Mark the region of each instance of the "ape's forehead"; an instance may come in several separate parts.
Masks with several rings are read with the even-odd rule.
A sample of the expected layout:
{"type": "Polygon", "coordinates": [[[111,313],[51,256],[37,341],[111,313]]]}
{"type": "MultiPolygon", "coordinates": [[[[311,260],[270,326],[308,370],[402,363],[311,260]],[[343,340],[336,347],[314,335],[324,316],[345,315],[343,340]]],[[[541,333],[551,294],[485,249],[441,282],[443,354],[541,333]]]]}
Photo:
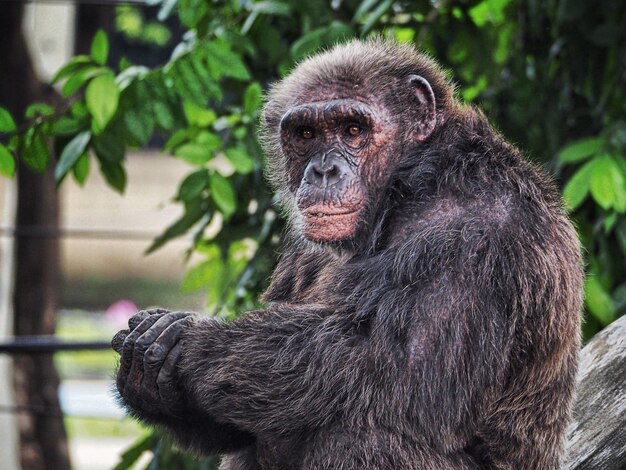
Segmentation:
{"type": "Polygon", "coordinates": [[[413,73],[422,76],[430,83],[438,101],[447,101],[451,96],[451,87],[445,75],[440,72],[435,62],[428,57],[419,53],[411,46],[380,39],[366,41],[352,41],[304,60],[286,77],[274,85],[268,94],[268,100],[265,107],[265,124],[271,126],[276,125],[287,110],[294,106],[312,102],[347,98],[359,100],[371,105],[376,101],[381,104],[389,100],[402,99],[400,84],[413,73]]]}
{"type": "Polygon", "coordinates": [[[297,66],[292,73],[276,86],[273,91],[280,95],[290,95],[293,99],[292,104],[299,104],[316,101],[343,99],[356,99],[367,100],[372,96],[381,96],[382,80],[388,88],[393,86],[401,72],[394,67],[390,67],[389,58],[383,54],[383,43],[372,43],[378,45],[367,52],[361,50],[364,44],[360,42],[353,42],[336,48],[308,59],[297,66]]]}
{"type": "Polygon", "coordinates": [[[349,76],[345,80],[327,80],[320,82],[309,84],[303,84],[301,91],[295,99],[293,105],[299,105],[320,102],[326,102],[338,100],[355,100],[366,104],[371,105],[380,100],[380,96],[375,94],[368,86],[361,81],[351,80],[349,76]]]}

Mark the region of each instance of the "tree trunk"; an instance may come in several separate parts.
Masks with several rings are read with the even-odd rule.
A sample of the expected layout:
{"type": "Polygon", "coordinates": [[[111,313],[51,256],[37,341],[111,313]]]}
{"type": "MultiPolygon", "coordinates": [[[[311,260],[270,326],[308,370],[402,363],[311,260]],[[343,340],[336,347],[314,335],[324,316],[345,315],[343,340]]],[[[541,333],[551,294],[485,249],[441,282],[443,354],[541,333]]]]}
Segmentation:
{"type": "Polygon", "coordinates": [[[563,466],[563,470],[622,470],[626,468],[626,316],[623,316],[597,334],[585,347],[581,352],[576,401],[573,412],[573,420],[569,427],[566,458],[563,466]]]}
{"type": "MultiPolygon", "coordinates": [[[[30,470],[50,469],[63,470],[70,468],[67,439],[57,393],[59,380],[51,354],[17,356],[14,362],[14,380],[16,405],[23,408],[18,417],[20,441],[20,458],[22,468],[30,470]]],[[[54,334],[57,303],[58,257],[58,241],[55,237],[46,238],[24,237],[17,235],[15,242],[14,331],[15,336],[54,334]]],[[[34,71],[22,30],[23,5],[19,3],[4,3],[0,18],[0,104],[10,110],[19,122],[27,105],[36,101],[52,101],[54,96],[53,90],[39,81],[34,71]]],[[[43,175],[36,174],[19,164],[17,174],[18,197],[16,223],[17,228],[31,226],[57,228],[59,211],[54,179],[50,171],[43,175]]]]}

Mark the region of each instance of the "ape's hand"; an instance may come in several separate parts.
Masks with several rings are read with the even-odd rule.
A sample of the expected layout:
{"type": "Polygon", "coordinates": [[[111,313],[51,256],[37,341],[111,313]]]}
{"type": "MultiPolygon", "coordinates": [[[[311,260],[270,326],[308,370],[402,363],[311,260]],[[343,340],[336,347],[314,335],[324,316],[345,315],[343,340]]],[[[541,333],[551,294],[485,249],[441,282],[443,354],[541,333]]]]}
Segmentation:
{"type": "Polygon", "coordinates": [[[124,401],[138,417],[155,421],[164,416],[175,416],[184,409],[184,399],[178,375],[177,366],[181,351],[180,334],[192,321],[192,314],[184,312],[171,312],[159,309],[138,312],[129,319],[129,329],[119,331],[112,340],[112,346],[121,356],[119,369],[117,373],[117,388],[124,401]]]}

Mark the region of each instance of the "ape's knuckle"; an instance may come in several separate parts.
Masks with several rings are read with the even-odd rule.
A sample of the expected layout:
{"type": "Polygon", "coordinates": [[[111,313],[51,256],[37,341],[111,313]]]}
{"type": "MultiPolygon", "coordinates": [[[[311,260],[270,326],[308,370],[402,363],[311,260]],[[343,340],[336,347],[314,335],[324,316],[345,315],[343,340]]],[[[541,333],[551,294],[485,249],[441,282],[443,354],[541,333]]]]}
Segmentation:
{"type": "Polygon", "coordinates": [[[165,309],[159,308],[151,308],[143,311],[145,316],[161,315],[169,313],[169,311],[165,309]]]}
{"type": "Polygon", "coordinates": [[[132,355],[135,348],[135,337],[130,335],[124,339],[124,341],[122,347],[122,359],[127,358],[128,358],[132,355]]]}
{"type": "Polygon", "coordinates": [[[145,351],[154,343],[154,339],[149,336],[144,334],[136,340],[135,344],[135,348],[139,353],[144,354],[145,351]]]}
{"type": "Polygon", "coordinates": [[[166,356],[167,351],[157,342],[155,342],[147,348],[144,354],[144,361],[146,364],[153,365],[163,361],[166,356]]]}

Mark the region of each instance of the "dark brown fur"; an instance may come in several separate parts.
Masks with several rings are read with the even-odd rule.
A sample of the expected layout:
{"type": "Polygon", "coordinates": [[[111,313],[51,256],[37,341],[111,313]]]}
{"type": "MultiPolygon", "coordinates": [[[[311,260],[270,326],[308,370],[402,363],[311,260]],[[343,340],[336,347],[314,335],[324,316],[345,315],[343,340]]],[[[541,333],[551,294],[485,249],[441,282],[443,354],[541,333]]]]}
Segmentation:
{"type": "Polygon", "coordinates": [[[179,389],[163,391],[147,379],[153,369],[144,354],[155,339],[124,332],[116,349],[123,350],[118,389],[135,416],[169,429],[180,444],[205,454],[223,453],[225,469],[540,469],[557,469],[571,404],[579,343],[582,273],[578,241],[553,184],[495,132],[480,112],[456,102],[450,83],[433,62],[409,47],[378,41],[350,43],[306,61],[271,91],[265,110],[264,133],[274,182],[292,222],[289,241],[266,294],[267,308],[230,323],[206,319],[180,319],[180,360],[171,380],[179,389]],[[286,153],[278,131],[282,117],[293,107],[322,99],[357,99],[380,110],[394,136],[382,149],[361,159],[363,187],[367,194],[367,207],[352,238],[331,243],[314,243],[301,236],[295,194],[306,162],[294,163],[286,153]],[[425,78],[433,89],[437,112],[432,118],[415,104],[405,79],[413,73],[425,78]]]}

